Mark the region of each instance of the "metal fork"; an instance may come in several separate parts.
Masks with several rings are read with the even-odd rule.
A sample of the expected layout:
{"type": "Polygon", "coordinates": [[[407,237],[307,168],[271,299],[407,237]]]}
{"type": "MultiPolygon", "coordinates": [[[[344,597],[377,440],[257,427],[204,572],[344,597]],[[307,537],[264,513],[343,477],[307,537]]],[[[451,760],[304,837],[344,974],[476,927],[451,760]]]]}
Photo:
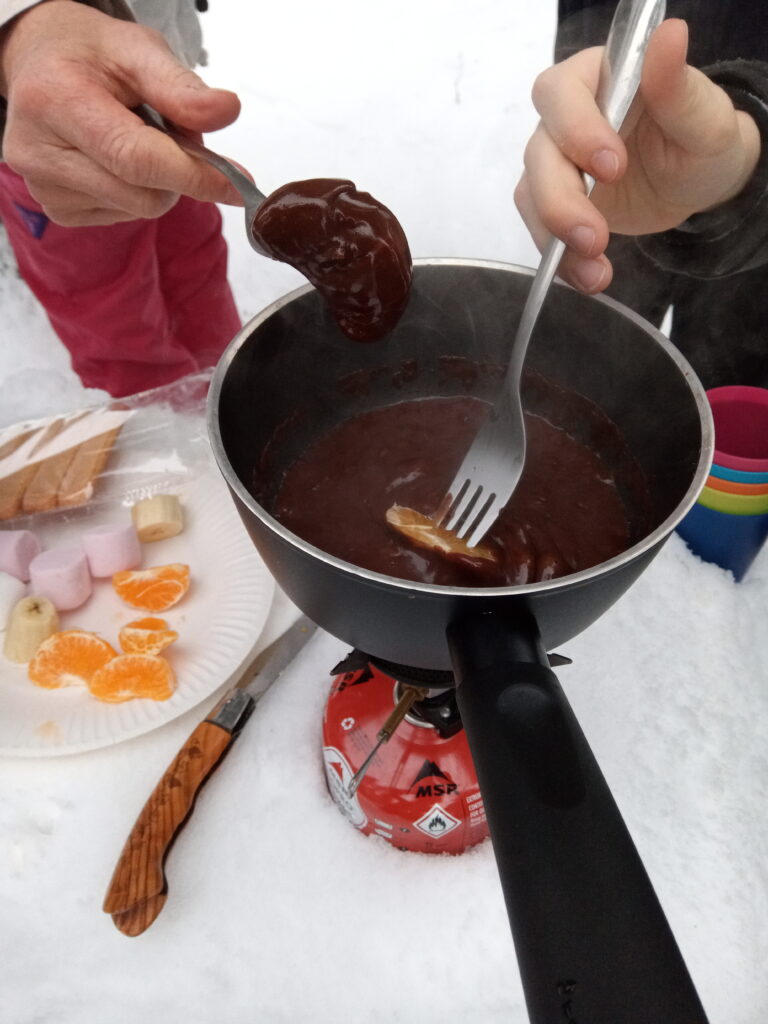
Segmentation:
{"type": "MultiPolygon", "coordinates": [[[[565,243],[554,237],[547,244],[520,317],[500,395],[474,439],[434,517],[437,525],[452,531],[471,547],[477,546],[512,496],[523,472],[526,449],[524,417],[520,395],[521,374],[529,341],[546,295],[565,249],[565,243]]],[[[643,62],[650,34],[664,19],[666,0],[619,0],[611,25],[601,67],[597,101],[601,112],[617,133],[622,125],[640,83],[643,62]]],[[[586,194],[590,195],[595,183],[593,177],[583,175],[586,194]]]]}

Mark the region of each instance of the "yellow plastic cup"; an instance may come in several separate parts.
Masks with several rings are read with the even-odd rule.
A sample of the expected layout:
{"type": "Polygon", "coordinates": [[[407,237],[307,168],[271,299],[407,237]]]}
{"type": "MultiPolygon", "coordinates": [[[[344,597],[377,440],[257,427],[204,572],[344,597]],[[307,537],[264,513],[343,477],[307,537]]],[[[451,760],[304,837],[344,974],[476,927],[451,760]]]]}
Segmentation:
{"type": "Polygon", "coordinates": [[[732,494],[705,486],[702,490],[698,499],[699,503],[712,510],[735,515],[757,515],[768,512],[768,494],[751,496],[739,494],[732,494]]]}

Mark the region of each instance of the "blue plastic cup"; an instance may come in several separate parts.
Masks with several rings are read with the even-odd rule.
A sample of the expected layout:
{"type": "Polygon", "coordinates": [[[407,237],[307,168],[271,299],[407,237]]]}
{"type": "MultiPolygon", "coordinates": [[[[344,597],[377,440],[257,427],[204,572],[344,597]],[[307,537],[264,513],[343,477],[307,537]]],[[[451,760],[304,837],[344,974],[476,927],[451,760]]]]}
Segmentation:
{"type": "Polygon", "coordinates": [[[721,512],[696,503],[677,526],[677,531],[693,552],[706,561],[711,562],[731,571],[738,582],[743,578],[768,537],[768,512],[755,515],[740,515],[721,512]]]}
{"type": "Polygon", "coordinates": [[[725,480],[739,483],[754,484],[768,483],[768,472],[750,472],[732,469],[720,466],[714,463],[711,468],[711,475],[725,480]]]}

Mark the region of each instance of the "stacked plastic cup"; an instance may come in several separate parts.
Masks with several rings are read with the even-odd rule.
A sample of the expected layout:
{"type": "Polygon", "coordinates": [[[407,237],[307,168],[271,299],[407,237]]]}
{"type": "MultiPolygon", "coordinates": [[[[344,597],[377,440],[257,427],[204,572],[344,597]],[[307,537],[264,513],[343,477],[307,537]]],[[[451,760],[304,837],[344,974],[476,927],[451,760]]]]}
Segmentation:
{"type": "Polygon", "coordinates": [[[736,580],[743,578],[768,536],[768,389],[745,386],[725,386],[707,391],[714,421],[715,451],[710,474],[696,504],[678,526],[677,530],[693,551],[705,560],[731,570],[736,580]]]}

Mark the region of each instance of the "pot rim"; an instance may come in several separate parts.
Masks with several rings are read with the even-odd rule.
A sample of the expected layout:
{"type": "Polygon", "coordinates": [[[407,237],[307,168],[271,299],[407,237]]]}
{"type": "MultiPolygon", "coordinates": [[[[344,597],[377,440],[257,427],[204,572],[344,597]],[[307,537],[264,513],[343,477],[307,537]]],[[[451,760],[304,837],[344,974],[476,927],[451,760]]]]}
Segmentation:
{"type": "MultiPolygon", "coordinates": [[[[443,598],[481,598],[551,592],[582,584],[613,571],[641,556],[665,539],[695,503],[706,482],[714,451],[714,424],[706,392],[691,366],[674,345],[655,327],[628,307],[605,295],[584,296],[591,301],[597,301],[620,313],[651,334],[677,366],[689,385],[699,414],[702,428],[702,443],[697,467],[687,491],[673,512],[648,535],[620,554],[591,568],[551,580],[505,587],[455,587],[405,580],[372,571],[345,561],[314,546],[287,529],[259,505],[240,480],[227,456],[219,428],[218,410],[223,383],[238,351],[257,327],[290,302],[314,290],[313,285],[305,284],[274,301],[244,325],[223,353],[215,369],[209,389],[206,414],[208,434],[215,459],[226,482],[245,506],[269,529],[295,548],[339,571],[381,586],[443,598]]],[[[507,271],[534,277],[535,269],[501,261],[448,257],[414,258],[413,267],[442,266],[474,267],[507,271]]],[[[558,280],[552,285],[572,289],[564,282],[558,280]]]]}

